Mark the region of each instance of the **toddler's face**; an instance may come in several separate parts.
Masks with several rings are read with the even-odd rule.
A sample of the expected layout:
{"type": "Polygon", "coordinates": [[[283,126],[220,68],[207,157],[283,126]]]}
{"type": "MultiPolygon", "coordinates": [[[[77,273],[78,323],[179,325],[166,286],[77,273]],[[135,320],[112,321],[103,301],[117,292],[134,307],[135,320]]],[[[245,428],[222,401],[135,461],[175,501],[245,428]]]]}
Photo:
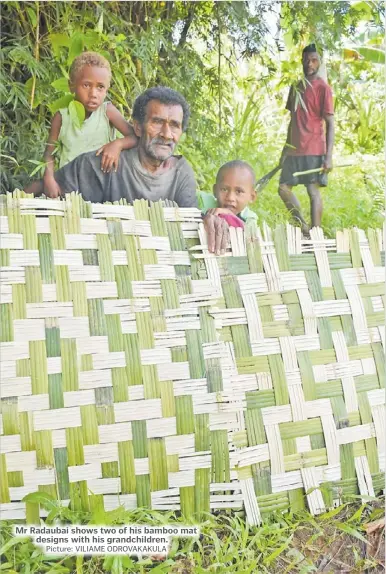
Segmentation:
{"type": "Polygon", "coordinates": [[[110,75],[107,69],[93,66],[84,66],[78,73],[73,84],[70,85],[71,90],[74,92],[76,100],[82,103],[89,115],[91,113],[100,107],[104,101],[110,84],[110,75]]]}
{"type": "Polygon", "coordinates": [[[250,203],[254,202],[256,198],[256,193],[254,189],[254,180],[252,175],[248,168],[240,167],[226,169],[221,173],[219,181],[214,185],[213,190],[218,202],[218,206],[222,208],[228,209],[233,213],[237,215],[250,203]]]}

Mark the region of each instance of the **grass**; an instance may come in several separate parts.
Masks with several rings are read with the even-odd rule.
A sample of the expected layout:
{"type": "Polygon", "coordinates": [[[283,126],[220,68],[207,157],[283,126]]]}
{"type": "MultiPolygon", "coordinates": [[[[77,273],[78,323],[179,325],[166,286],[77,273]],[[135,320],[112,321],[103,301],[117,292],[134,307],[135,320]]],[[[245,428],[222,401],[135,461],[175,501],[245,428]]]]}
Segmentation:
{"type": "MultiPolygon", "coordinates": [[[[28,539],[12,539],[12,522],[1,522],[1,571],[9,573],[37,574],[48,573],[86,574],[161,573],[180,574],[229,573],[252,574],[258,573],[283,574],[318,572],[333,573],[337,572],[355,574],[384,572],[384,502],[382,498],[361,504],[357,501],[343,504],[337,508],[317,517],[306,513],[296,514],[290,513],[273,515],[259,527],[248,528],[241,514],[233,512],[223,512],[208,516],[200,525],[201,534],[199,539],[174,539],[170,554],[165,561],[159,562],[148,559],[139,561],[128,556],[84,557],[62,557],[52,560],[47,557],[28,539]]],[[[155,525],[179,523],[185,525],[188,521],[172,512],[160,512],[142,509],[130,512],[120,508],[110,512],[89,514],[67,509],[59,505],[49,503],[51,522],[109,524],[138,523],[155,525]]]]}

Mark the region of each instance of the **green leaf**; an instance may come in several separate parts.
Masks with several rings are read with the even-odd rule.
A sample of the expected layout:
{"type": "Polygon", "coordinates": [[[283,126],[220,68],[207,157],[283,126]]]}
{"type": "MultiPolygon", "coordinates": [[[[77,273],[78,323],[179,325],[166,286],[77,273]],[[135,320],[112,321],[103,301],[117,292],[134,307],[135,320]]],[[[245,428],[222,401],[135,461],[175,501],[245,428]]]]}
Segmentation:
{"type": "Polygon", "coordinates": [[[72,39],[70,46],[67,62],[68,65],[71,65],[72,61],[78,56],[82,53],[84,45],[84,39],[83,34],[79,33],[75,33],[72,39]]]}
{"type": "MultiPolygon", "coordinates": [[[[50,509],[58,507],[58,501],[53,497],[47,493],[38,491],[33,493],[28,494],[21,500],[24,502],[36,503],[40,504],[45,508],[50,509]]],[[[38,162],[35,160],[29,160],[30,162],[35,164],[39,163],[40,166],[45,165],[44,162],[38,162]]]]}
{"type": "Polygon", "coordinates": [[[89,30],[84,34],[83,39],[85,47],[89,49],[93,49],[97,43],[98,44],[100,41],[100,37],[99,33],[93,30],[89,30]]]}
{"type": "Polygon", "coordinates": [[[60,58],[61,48],[65,47],[68,48],[70,47],[71,41],[68,35],[59,33],[57,34],[51,34],[49,35],[49,39],[51,43],[52,49],[56,58],[58,59],[60,58]]]}
{"type": "Polygon", "coordinates": [[[79,102],[75,100],[71,101],[68,107],[69,111],[69,114],[72,121],[75,125],[76,127],[80,128],[85,119],[85,110],[84,105],[79,102]]]}
{"type": "Polygon", "coordinates": [[[369,541],[361,534],[355,529],[352,527],[344,523],[335,523],[335,526],[340,530],[367,544],[369,544],[369,541]]]}
{"type": "Polygon", "coordinates": [[[31,539],[28,537],[13,537],[5,544],[3,546],[0,550],[0,555],[4,555],[6,551],[20,543],[23,543],[28,541],[31,539]]]}
{"type": "Polygon", "coordinates": [[[69,105],[72,100],[73,102],[74,96],[71,94],[66,94],[53,102],[48,106],[52,114],[53,114],[60,109],[65,108],[69,105]]]}
{"type": "Polygon", "coordinates": [[[329,519],[340,513],[342,510],[346,505],[344,504],[341,505],[333,509],[328,512],[324,513],[321,516],[320,514],[320,519],[324,521],[329,519]]]}
{"type": "Polygon", "coordinates": [[[98,22],[95,28],[95,30],[99,32],[99,33],[103,33],[103,24],[104,20],[103,11],[102,11],[100,16],[98,20],[98,22]]]}
{"type": "Polygon", "coordinates": [[[385,52],[379,49],[373,48],[364,47],[363,47],[356,48],[360,55],[364,57],[365,61],[370,62],[376,64],[385,64],[385,52]]]}
{"type": "Polygon", "coordinates": [[[36,27],[37,21],[36,13],[35,12],[32,8],[28,7],[27,6],[26,10],[31,21],[33,27],[36,27]]]}
{"type": "Polygon", "coordinates": [[[51,84],[51,86],[55,88],[56,91],[66,92],[70,92],[69,83],[68,84],[68,79],[64,77],[54,80],[51,84]]]}

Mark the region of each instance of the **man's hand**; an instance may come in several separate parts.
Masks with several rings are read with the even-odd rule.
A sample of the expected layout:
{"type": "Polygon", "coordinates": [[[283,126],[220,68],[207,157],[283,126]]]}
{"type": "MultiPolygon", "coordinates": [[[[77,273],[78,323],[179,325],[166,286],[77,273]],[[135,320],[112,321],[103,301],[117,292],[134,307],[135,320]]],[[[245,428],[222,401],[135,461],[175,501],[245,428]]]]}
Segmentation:
{"type": "Polygon", "coordinates": [[[47,196],[54,199],[60,197],[61,195],[61,190],[53,175],[48,175],[50,176],[45,176],[43,179],[44,185],[44,189],[47,196]]]}
{"type": "Polygon", "coordinates": [[[116,173],[118,167],[119,157],[122,150],[122,143],[120,139],[116,140],[107,144],[106,144],[96,151],[96,155],[98,156],[102,154],[101,164],[101,168],[103,172],[110,173],[113,169],[116,173]]]}
{"type": "Polygon", "coordinates": [[[329,173],[333,168],[332,157],[327,155],[322,165],[323,168],[326,173],[329,173]]]}
{"type": "Polygon", "coordinates": [[[228,243],[229,235],[229,227],[226,221],[216,215],[210,214],[205,215],[203,219],[204,226],[207,234],[208,248],[209,252],[214,253],[217,255],[224,254],[228,243]]]}

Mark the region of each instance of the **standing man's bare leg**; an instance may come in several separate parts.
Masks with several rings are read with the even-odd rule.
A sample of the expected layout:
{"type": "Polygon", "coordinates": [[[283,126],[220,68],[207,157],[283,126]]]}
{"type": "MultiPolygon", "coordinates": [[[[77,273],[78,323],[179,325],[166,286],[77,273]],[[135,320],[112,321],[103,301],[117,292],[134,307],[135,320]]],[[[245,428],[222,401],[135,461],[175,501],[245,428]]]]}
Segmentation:
{"type": "Polygon", "coordinates": [[[285,205],[290,212],[293,218],[299,221],[301,225],[302,232],[305,234],[309,234],[309,227],[303,217],[298,199],[292,191],[292,186],[282,183],[279,186],[279,194],[285,205]]]}
{"type": "Polygon", "coordinates": [[[314,183],[306,185],[307,192],[310,198],[311,206],[311,227],[321,227],[321,221],[323,209],[323,204],[321,195],[320,191],[320,187],[318,183],[314,183]]]}

